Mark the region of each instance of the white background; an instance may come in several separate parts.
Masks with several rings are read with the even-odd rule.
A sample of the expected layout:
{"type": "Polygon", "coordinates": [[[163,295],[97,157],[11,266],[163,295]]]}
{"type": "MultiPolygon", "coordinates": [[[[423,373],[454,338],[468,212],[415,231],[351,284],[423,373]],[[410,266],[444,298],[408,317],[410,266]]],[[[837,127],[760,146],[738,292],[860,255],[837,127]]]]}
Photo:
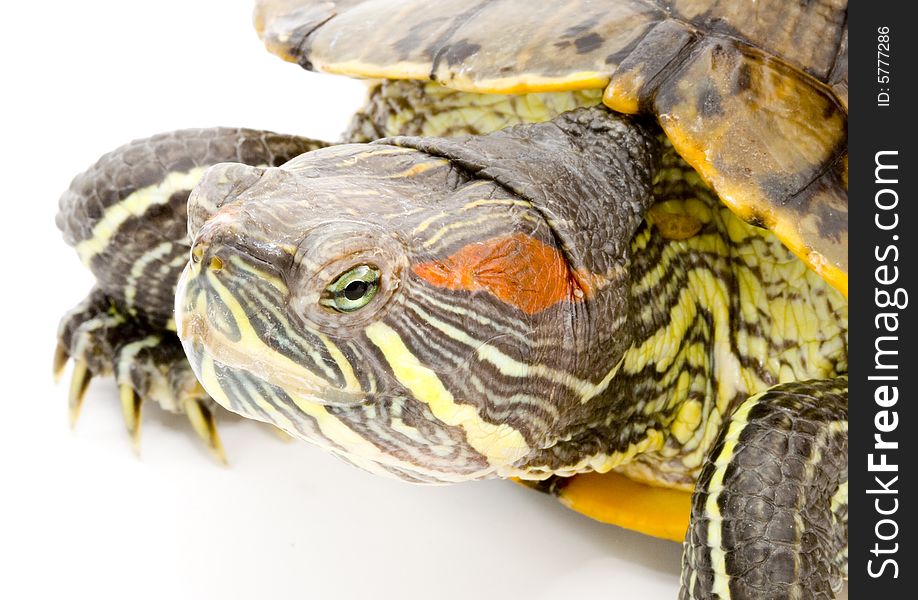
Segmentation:
{"type": "Polygon", "coordinates": [[[16,2],[4,8],[0,53],[3,68],[0,212],[2,282],[0,444],[0,597],[9,599],[66,597],[110,599],[289,598],[675,598],[681,546],[589,521],[542,496],[498,480],[447,487],[418,487],[365,474],[303,443],[284,443],[256,423],[224,420],[220,429],[231,466],[217,466],[181,419],[149,406],[144,415],[141,459],[132,455],[112,381],[93,381],[76,432],[67,428],[66,385],[52,385],[50,367],[58,318],[86,294],[93,281],[54,226],[57,199],[73,177],[103,153],[128,140],[171,129],[221,125],[263,128],[335,140],[364,98],[363,83],[307,73],[266,53],[251,28],[251,0],[16,2]]]}

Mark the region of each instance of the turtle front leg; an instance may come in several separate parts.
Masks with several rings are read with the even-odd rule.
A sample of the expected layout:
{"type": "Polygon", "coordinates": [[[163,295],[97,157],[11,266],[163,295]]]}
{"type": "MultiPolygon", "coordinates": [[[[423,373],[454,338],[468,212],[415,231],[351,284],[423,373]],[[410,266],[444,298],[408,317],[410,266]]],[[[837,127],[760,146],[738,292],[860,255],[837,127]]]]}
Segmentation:
{"type": "Polygon", "coordinates": [[[246,129],[215,128],[178,131],[134,141],[106,155],[76,178],[61,198],[57,223],[98,282],[87,298],[63,317],[58,332],[54,369],[58,375],[71,357],[74,363],[69,399],[71,424],[76,422],[87,386],[93,377],[115,375],[126,425],[137,449],[142,406],[150,400],[169,412],[184,413],[214,455],[223,461],[223,450],[213,422],[217,404],[210,399],[195,378],[175,332],[173,316],[176,283],[191,251],[187,231],[187,200],[191,190],[209,166],[227,161],[262,167],[275,167],[302,153],[328,145],[311,139],[246,129]]]}
{"type": "Polygon", "coordinates": [[[218,460],[226,462],[215,424],[215,413],[219,406],[209,398],[195,377],[174,332],[152,326],[133,316],[121,313],[110,297],[97,288],[79,305],[65,315],[60,323],[54,365],[55,376],[59,377],[69,359],[74,361],[69,393],[69,409],[71,426],[75,426],[81,410],[84,395],[92,377],[114,376],[117,382],[123,415],[135,452],[139,452],[142,407],[151,400],[169,412],[186,414],[194,430],[218,460]]]}
{"type": "Polygon", "coordinates": [[[847,572],[847,377],[781,384],[744,401],[726,424],[704,466],[693,496],[691,522],[684,545],[681,599],[726,599],[833,598],[840,589],[847,572]]]}

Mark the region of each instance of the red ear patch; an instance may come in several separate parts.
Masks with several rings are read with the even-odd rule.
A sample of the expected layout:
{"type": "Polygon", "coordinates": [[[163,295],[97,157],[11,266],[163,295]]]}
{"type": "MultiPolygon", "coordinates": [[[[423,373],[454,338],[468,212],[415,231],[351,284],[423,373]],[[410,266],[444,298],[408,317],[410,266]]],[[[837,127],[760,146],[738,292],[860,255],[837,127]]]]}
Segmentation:
{"type": "Polygon", "coordinates": [[[590,276],[583,277],[572,272],[565,258],[558,250],[528,235],[518,233],[467,245],[449,257],[415,265],[413,269],[418,276],[436,286],[453,290],[474,291],[485,290],[504,302],[530,314],[535,314],[562,301],[577,302],[591,295],[590,276]]]}

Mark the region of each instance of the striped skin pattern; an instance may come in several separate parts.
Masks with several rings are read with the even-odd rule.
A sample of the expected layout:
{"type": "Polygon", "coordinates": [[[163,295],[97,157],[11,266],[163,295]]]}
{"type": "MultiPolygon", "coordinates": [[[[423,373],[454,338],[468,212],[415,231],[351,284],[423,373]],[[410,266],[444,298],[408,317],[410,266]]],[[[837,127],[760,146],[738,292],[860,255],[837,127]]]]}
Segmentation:
{"type": "Polygon", "coordinates": [[[686,540],[681,598],[832,598],[840,590],[847,568],[847,377],[839,379],[786,383],[750,398],[738,407],[729,426],[718,437],[700,477],[693,500],[692,521],[686,540]]]}
{"type": "Polygon", "coordinates": [[[207,130],[183,130],[136,141],[105,155],[89,169],[75,178],[70,187],[61,197],[57,225],[64,233],[65,241],[75,247],[82,261],[92,270],[100,289],[111,297],[119,307],[131,315],[141,314],[156,325],[170,327],[175,282],[185,264],[190,246],[186,231],[185,214],[188,195],[208,166],[227,161],[274,166],[321,145],[312,140],[251,130],[218,128],[207,130]]]}
{"type": "MultiPolygon", "coordinates": [[[[268,421],[367,470],[416,482],[443,482],[497,476],[558,482],[560,476],[613,469],[653,484],[690,489],[701,474],[685,551],[684,598],[828,597],[840,586],[846,555],[845,380],[830,379],[847,371],[847,300],[791,255],[775,236],[738,220],[665,145],[658,166],[651,132],[631,122],[635,136],[619,136],[613,145],[596,109],[580,109],[544,125],[522,126],[488,136],[459,140],[401,137],[368,146],[344,146],[311,153],[276,171],[228,167],[209,173],[191,200],[199,256],[184,273],[176,304],[181,336],[197,376],[219,403],[252,418],[268,421]],[[341,272],[368,263],[382,272],[381,290],[362,311],[337,315],[322,304],[323,292],[341,272]],[[652,207],[645,197],[645,174],[621,167],[638,159],[654,169],[652,207]],[[602,189],[609,167],[628,181],[625,195],[602,189]],[[783,478],[797,486],[764,487],[783,478]],[[549,143],[568,136],[570,144],[549,143]]],[[[446,111],[442,121],[454,132],[466,117],[446,111]]],[[[392,122],[383,107],[379,123],[392,122]]]]}
{"type": "Polygon", "coordinates": [[[647,432],[664,431],[669,437],[659,450],[643,453],[621,470],[633,479],[690,490],[714,440],[737,404],[750,395],[780,383],[816,378],[828,378],[847,372],[847,300],[792,257],[777,238],[741,221],[713,195],[675,153],[666,152],[655,189],[658,202],[632,241],[633,294],[641,308],[638,340],[625,355],[620,384],[647,401],[638,409],[649,417],[647,432]],[[669,239],[660,232],[663,213],[696,222],[699,231],[686,239],[669,239]]]}
{"type": "Polygon", "coordinates": [[[598,105],[603,93],[598,89],[575,90],[570,92],[536,93],[514,95],[502,94],[463,94],[437,84],[398,80],[383,80],[374,87],[365,106],[354,116],[345,136],[349,142],[369,142],[385,137],[398,135],[448,137],[485,134],[521,123],[541,122],[567,111],[586,106],[598,105]]]}
{"type": "MultiPolygon", "coordinates": [[[[616,239],[577,238],[602,233],[603,226],[588,222],[592,212],[614,223],[616,203],[562,216],[529,193],[551,169],[519,179],[485,141],[457,145],[415,138],[394,138],[393,145],[341,146],[306,155],[277,170],[228,169],[211,172],[190,201],[201,206],[202,221],[189,223],[202,247],[201,260],[187,269],[177,298],[181,337],[203,386],[226,407],[316,442],[363,468],[416,481],[449,481],[499,475],[536,479],[620,467],[633,477],[689,489],[727,414],[749,394],[784,380],[832,376],[846,369],[846,301],[791,256],[776,239],[733,218],[669,153],[655,187],[671,211],[701,222],[701,233],[686,240],[669,240],[657,234],[651,218],[633,221],[616,239]],[[380,293],[363,311],[340,315],[318,307],[321,290],[339,274],[363,262],[380,266],[386,280],[380,293]],[[518,296],[533,290],[569,290],[569,297],[551,305],[508,303],[487,280],[513,271],[518,296]],[[568,268],[550,267],[532,247],[553,249],[568,268]],[[220,257],[217,273],[207,267],[213,256],[220,257]],[[534,244],[512,244],[520,236],[535,240],[534,244]],[[475,152],[493,168],[475,164],[475,152]],[[534,265],[519,274],[519,261],[534,265]]],[[[535,129],[509,135],[528,140],[541,138],[535,129]]]]}
{"type": "MultiPolygon", "coordinates": [[[[545,281],[567,281],[570,297],[537,312],[511,311],[491,292],[471,295],[428,283],[422,268],[479,240],[523,235],[560,256],[555,232],[535,207],[497,182],[471,176],[450,161],[414,149],[380,144],[368,146],[339,146],[307,154],[278,169],[260,171],[234,166],[211,170],[190,199],[191,213],[218,211],[202,225],[192,219],[202,257],[187,270],[176,301],[179,330],[198,377],[216,400],[246,415],[270,421],[300,437],[312,439],[371,471],[389,471],[413,480],[442,481],[515,474],[532,449],[552,445],[561,419],[576,419],[578,410],[560,410],[556,403],[574,408],[602,393],[614,374],[615,364],[606,366],[607,380],[591,381],[595,366],[576,350],[574,341],[595,329],[593,340],[616,352],[615,319],[575,320],[566,335],[558,335],[572,309],[591,296],[604,299],[595,306],[598,318],[620,301],[622,288],[609,283],[621,273],[621,265],[606,255],[580,257],[581,267],[590,271],[591,280],[578,282],[564,260],[534,266],[534,275],[545,281]],[[382,290],[363,311],[341,315],[318,304],[320,293],[336,275],[367,262],[383,271],[382,290]],[[557,389],[553,403],[535,392],[548,383],[557,389]],[[215,274],[209,266],[215,256],[223,267],[215,274]],[[227,379],[222,368],[230,367],[235,379],[227,379]],[[269,393],[251,393],[260,386],[269,393]],[[564,270],[539,270],[548,265],[564,270]]],[[[618,147],[619,159],[638,166],[652,159],[648,153],[654,143],[638,125],[602,110],[569,118],[602,116],[594,137],[580,144],[618,147]]],[[[650,172],[636,167],[632,182],[607,176],[609,199],[617,197],[629,238],[640,219],[635,202],[650,203],[650,172]]],[[[468,267],[473,271],[504,270],[520,258],[514,254],[496,254],[468,267]]],[[[531,133],[521,129],[520,141],[531,133]]]]}
{"type": "MultiPolygon", "coordinates": [[[[312,152],[275,169],[265,159],[210,168],[190,198],[187,215],[177,206],[168,225],[183,244],[196,240],[175,298],[178,329],[191,365],[176,355],[166,306],[145,306],[128,298],[151,298],[144,292],[127,293],[131,270],[141,270],[145,287],[173,289],[175,269],[144,270],[161,259],[154,243],[136,244],[119,229],[139,214],[129,192],[90,216],[83,192],[63,201],[59,224],[109,289],[97,291],[62,322],[62,338],[84,372],[129,365],[118,382],[159,398],[195,398],[190,407],[200,426],[203,391],[168,387],[192,372],[221,406],[307,439],[366,470],[414,482],[435,483],[499,476],[518,476],[557,490],[571,473],[617,470],[636,480],[690,490],[701,472],[700,493],[719,500],[732,497],[710,482],[730,482],[732,492],[745,492],[743,480],[728,477],[730,467],[759,447],[745,442],[763,396],[745,399],[778,383],[832,378],[847,371],[847,302],[769,234],[737,219],[647,125],[594,109],[577,111],[553,122],[462,141],[400,137],[369,145],[345,145],[312,152]],[[329,284],[356,265],[379,266],[379,290],[364,308],[344,314],[329,309],[329,284]],[[94,258],[96,252],[114,257],[107,263],[94,258]],[[103,365],[90,367],[89,356],[97,356],[103,365]]],[[[594,103],[588,93],[482,97],[401,81],[380,86],[350,130],[352,136],[484,133],[510,124],[551,120],[557,111],[594,103]]],[[[685,597],[750,597],[732,550],[743,546],[714,523],[715,512],[698,497],[686,553],[685,597]]],[[[846,521],[846,486],[831,494],[831,534],[817,540],[834,558],[797,557],[818,570],[846,556],[838,543],[846,521]]],[[[845,386],[808,382],[794,391],[841,396],[845,386]]],[[[807,589],[827,589],[821,580],[806,579],[807,589]]],[[[163,184],[149,180],[141,190],[159,190],[163,184]]],[[[72,390],[85,388],[86,379],[76,376],[72,390]]],[[[90,191],[99,173],[82,178],[90,191]]],[[[831,445],[825,455],[843,456],[831,445]]]]}

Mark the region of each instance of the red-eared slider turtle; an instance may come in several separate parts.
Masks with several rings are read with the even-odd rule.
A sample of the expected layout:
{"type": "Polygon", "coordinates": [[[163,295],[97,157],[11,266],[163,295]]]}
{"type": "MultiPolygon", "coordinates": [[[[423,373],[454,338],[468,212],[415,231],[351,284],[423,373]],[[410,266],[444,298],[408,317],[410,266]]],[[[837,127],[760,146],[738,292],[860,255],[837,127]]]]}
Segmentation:
{"type": "Polygon", "coordinates": [[[810,3],[623,0],[531,3],[515,0],[422,2],[262,0],[255,22],[269,49],[308,68],[379,80],[340,145],[247,129],[186,130],[136,141],[107,155],[76,179],[62,198],[58,224],[99,281],[87,299],[62,320],[56,367],[75,359],[70,399],[74,419],[90,376],[115,373],[127,424],[136,442],[144,400],[187,414],[199,434],[222,456],[212,414],[217,405],[306,439],[368,471],[426,484],[505,476],[554,494],[577,511],[664,537],[684,539],[683,598],[832,597],[847,569],[847,3],[829,0],[810,3]]]}

